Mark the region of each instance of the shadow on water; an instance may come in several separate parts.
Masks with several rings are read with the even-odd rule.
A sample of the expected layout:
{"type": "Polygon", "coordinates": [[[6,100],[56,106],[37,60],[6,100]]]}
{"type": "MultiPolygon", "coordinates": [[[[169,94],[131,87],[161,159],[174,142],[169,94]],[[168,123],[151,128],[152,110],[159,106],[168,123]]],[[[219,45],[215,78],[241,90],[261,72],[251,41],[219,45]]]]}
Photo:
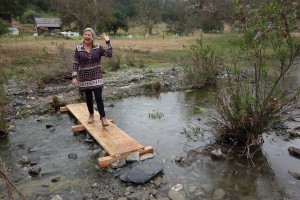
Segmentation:
{"type": "MultiPolygon", "coordinates": [[[[286,162],[292,163],[286,149],[280,141],[276,142],[273,137],[265,136],[264,153],[268,159],[261,155],[254,161],[256,166],[238,157],[231,157],[225,160],[214,160],[210,157],[202,155],[196,150],[206,144],[202,141],[194,142],[188,141],[182,132],[184,127],[203,126],[207,118],[213,111],[212,107],[207,103],[208,98],[207,91],[197,92],[178,92],[166,93],[155,96],[144,96],[124,99],[116,102],[111,106],[106,106],[107,117],[115,120],[116,125],[145,146],[151,145],[155,151],[155,159],[165,164],[163,179],[164,184],[160,186],[160,191],[167,192],[173,185],[182,184],[188,198],[193,199],[202,195],[199,191],[203,191],[204,196],[211,197],[213,192],[221,187],[231,199],[300,199],[299,181],[287,175],[286,162]],[[177,154],[183,154],[184,161],[180,166],[174,161],[177,154]],[[160,119],[153,119],[148,115],[154,112],[164,113],[160,119]]],[[[44,120],[36,121],[41,116],[34,116],[21,120],[17,120],[13,122],[16,127],[15,131],[10,133],[8,138],[0,141],[0,156],[8,169],[9,175],[20,191],[29,196],[58,194],[81,198],[83,194],[95,181],[111,175],[107,172],[96,168],[97,160],[93,154],[94,144],[85,142],[86,134],[73,135],[71,128],[76,122],[71,115],[63,113],[44,116],[44,120]],[[41,176],[32,179],[28,173],[29,166],[23,166],[18,163],[22,156],[27,156],[31,161],[42,169],[41,176]],[[67,157],[71,153],[77,154],[77,160],[72,160],[67,157]],[[59,182],[52,181],[59,177],[59,182]]],[[[0,191],[3,192],[3,183],[0,182],[1,187],[0,191]]],[[[297,160],[292,165],[297,166],[297,160]]]]}

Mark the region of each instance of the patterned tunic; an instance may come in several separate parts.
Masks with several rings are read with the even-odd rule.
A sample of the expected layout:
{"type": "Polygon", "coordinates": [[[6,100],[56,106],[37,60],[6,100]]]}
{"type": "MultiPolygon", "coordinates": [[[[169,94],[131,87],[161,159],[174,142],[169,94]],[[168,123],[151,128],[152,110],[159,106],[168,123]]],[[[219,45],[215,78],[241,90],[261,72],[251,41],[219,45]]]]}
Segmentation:
{"type": "Polygon", "coordinates": [[[79,88],[82,92],[82,90],[92,89],[100,87],[102,87],[103,83],[102,74],[102,69],[100,64],[101,62],[101,57],[103,56],[111,58],[112,56],[112,48],[109,40],[105,43],[107,44],[107,48],[106,49],[101,46],[98,44],[94,45],[92,49],[88,52],[85,50],[83,45],[80,45],[76,47],[75,52],[72,69],[73,68],[72,76],[73,78],[77,78],[79,83],[79,88]]]}

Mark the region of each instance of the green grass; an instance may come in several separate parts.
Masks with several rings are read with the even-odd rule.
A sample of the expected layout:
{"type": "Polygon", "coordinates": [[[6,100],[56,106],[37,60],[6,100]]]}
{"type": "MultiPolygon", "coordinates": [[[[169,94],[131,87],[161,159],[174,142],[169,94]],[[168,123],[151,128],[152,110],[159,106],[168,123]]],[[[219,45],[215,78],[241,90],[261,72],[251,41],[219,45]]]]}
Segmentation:
{"type": "Polygon", "coordinates": [[[242,39],[242,35],[234,34],[209,34],[211,35],[206,34],[202,36],[203,40],[203,44],[206,45],[213,46],[215,50],[216,54],[223,58],[227,60],[231,60],[233,53],[239,51],[240,45],[242,39]]]}

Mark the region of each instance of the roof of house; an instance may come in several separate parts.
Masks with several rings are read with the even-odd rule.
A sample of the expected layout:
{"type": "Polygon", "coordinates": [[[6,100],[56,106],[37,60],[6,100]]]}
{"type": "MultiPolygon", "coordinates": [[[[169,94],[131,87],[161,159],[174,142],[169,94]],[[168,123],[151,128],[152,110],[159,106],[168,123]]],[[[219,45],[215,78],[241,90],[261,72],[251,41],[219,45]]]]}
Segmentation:
{"type": "Polygon", "coordinates": [[[61,20],[58,18],[35,18],[35,25],[38,27],[61,27],[61,20]]]}
{"type": "Polygon", "coordinates": [[[1,19],[10,23],[12,23],[12,15],[9,13],[0,13],[0,19],[1,19]]]}

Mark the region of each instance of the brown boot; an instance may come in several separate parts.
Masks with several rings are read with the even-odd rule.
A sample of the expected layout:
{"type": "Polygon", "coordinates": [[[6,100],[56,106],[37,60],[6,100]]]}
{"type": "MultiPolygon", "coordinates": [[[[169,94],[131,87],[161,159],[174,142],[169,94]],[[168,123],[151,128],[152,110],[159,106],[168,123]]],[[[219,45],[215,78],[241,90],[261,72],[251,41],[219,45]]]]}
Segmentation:
{"type": "Polygon", "coordinates": [[[109,126],[109,124],[107,122],[105,117],[102,117],[101,120],[103,128],[104,127],[109,126]]]}
{"type": "Polygon", "coordinates": [[[94,115],[92,114],[91,113],[88,119],[88,123],[90,124],[94,122],[94,115]]]}

